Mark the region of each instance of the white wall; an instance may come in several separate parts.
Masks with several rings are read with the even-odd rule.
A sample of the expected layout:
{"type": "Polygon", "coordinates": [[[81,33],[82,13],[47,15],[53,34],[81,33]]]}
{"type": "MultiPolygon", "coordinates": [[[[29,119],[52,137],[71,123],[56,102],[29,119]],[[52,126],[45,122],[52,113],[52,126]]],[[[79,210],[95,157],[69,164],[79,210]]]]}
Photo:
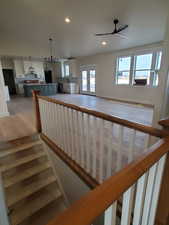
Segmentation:
{"type": "Polygon", "coordinates": [[[24,67],[23,60],[14,60],[14,62],[15,74],[17,78],[22,77],[23,77],[24,73],[24,67]]]}
{"type": "MultiPolygon", "coordinates": [[[[96,65],[96,96],[108,97],[116,99],[135,102],[153,105],[155,108],[155,113],[154,120],[156,123],[160,116],[160,112],[163,95],[164,86],[165,80],[165,76],[162,72],[162,76],[159,77],[159,86],[155,88],[153,87],[151,88],[143,86],[135,86],[115,85],[114,79],[115,77],[116,61],[116,57],[122,55],[134,54],[137,52],[141,54],[147,52],[151,50],[157,50],[157,49],[161,50],[163,46],[163,43],[152,44],[154,45],[143,46],[139,47],[125,50],[112,53],[100,54],[93,56],[82,57],[77,60],[77,64],[78,68],[84,65],[96,65]]],[[[79,73],[80,76],[80,70],[79,73]]]]}
{"type": "Polygon", "coordinates": [[[164,55],[163,66],[162,66],[163,68],[162,75],[163,73],[166,78],[164,81],[164,85],[166,85],[165,87],[165,91],[163,99],[163,106],[161,115],[162,117],[166,117],[169,116],[169,15],[168,18],[168,24],[165,37],[164,46],[164,55]]]}
{"type": "Polygon", "coordinates": [[[2,65],[0,60],[0,117],[7,116],[9,115],[6,102],[5,99],[5,88],[3,76],[2,69],[2,65]]]}

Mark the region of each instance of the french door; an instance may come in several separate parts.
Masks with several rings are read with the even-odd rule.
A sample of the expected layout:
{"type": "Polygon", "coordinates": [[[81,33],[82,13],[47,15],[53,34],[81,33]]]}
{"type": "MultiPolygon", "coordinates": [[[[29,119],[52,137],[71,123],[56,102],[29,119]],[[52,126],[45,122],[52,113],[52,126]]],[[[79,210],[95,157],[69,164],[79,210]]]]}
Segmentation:
{"type": "Polygon", "coordinates": [[[93,67],[82,67],[81,70],[81,93],[86,94],[90,94],[95,95],[96,83],[96,71],[95,67],[91,66],[93,67]]]}

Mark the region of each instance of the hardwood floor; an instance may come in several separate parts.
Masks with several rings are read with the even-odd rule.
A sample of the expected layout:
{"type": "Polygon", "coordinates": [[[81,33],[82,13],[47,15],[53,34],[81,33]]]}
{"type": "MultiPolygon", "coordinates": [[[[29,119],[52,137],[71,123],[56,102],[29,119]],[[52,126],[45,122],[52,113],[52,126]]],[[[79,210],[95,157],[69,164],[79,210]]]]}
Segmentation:
{"type": "MultiPolygon", "coordinates": [[[[62,94],[58,94],[52,97],[63,101],[99,111],[116,116],[129,120],[136,122],[141,123],[148,125],[151,125],[152,121],[153,113],[153,109],[148,107],[143,107],[143,106],[125,103],[110,100],[106,100],[98,97],[83,95],[74,95],[62,94]]],[[[35,120],[34,115],[32,98],[27,98],[18,96],[14,96],[8,104],[8,109],[11,116],[2,118],[0,118],[0,141],[7,141],[19,138],[26,136],[30,136],[36,132],[35,127],[35,120]]]]}
{"type": "Polygon", "coordinates": [[[33,110],[32,98],[17,97],[13,97],[9,103],[8,104],[8,109],[11,116],[8,117],[0,118],[0,141],[8,141],[16,139],[23,137],[32,135],[36,133],[35,126],[35,120],[33,110]]]}
{"type": "Polygon", "coordinates": [[[153,108],[137,104],[132,104],[115,101],[97,97],[93,96],[83,95],[71,94],[73,95],[63,94],[59,94],[51,97],[65,102],[68,103],[73,104],[93,110],[105,113],[110,115],[119,117],[134,122],[141,123],[146,125],[150,125],[152,124],[153,114],[153,108]]]}
{"type": "Polygon", "coordinates": [[[22,96],[17,96],[18,95],[11,97],[10,103],[9,101],[8,103],[8,110],[10,114],[10,115],[14,115],[23,113],[27,112],[25,113],[32,113],[33,109],[32,98],[26,98],[22,96]]]}

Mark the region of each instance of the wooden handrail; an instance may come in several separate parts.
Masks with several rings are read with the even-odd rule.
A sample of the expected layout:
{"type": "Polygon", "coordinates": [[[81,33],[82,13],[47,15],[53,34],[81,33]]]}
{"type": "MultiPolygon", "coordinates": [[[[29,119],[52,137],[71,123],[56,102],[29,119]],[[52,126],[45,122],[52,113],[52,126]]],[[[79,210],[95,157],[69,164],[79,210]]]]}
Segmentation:
{"type": "Polygon", "coordinates": [[[138,123],[129,121],[115,116],[110,115],[100,112],[77,106],[77,105],[67,103],[63,102],[62,101],[47,97],[48,96],[37,96],[38,98],[46,101],[49,102],[61,105],[78,111],[89,114],[102,119],[119,124],[124,126],[130,128],[146,133],[150,134],[150,135],[162,138],[165,137],[169,136],[169,131],[163,130],[162,130],[138,123]]]}
{"type": "Polygon", "coordinates": [[[89,174],[78,164],[71,158],[60,148],[48,137],[45,134],[41,133],[41,135],[40,135],[42,139],[50,148],[53,152],[71,168],[77,175],[78,176],[92,189],[99,185],[99,181],[98,183],[97,180],[96,180],[89,174]]]}
{"type": "Polygon", "coordinates": [[[165,128],[169,128],[169,117],[162,119],[159,121],[159,124],[165,128]]]}
{"type": "Polygon", "coordinates": [[[65,211],[52,221],[47,224],[50,225],[89,225],[109,207],[114,201],[118,200],[120,196],[140,178],[140,177],[166,153],[169,152],[169,138],[164,139],[160,140],[156,144],[149,148],[147,152],[139,158],[131,163],[119,172],[114,175],[93,190],[89,192],[83,197],[72,205],[70,208],[65,211]],[[89,209],[90,206],[90,211],[89,209]]]}
{"type": "Polygon", "coordinates": [[[38,98],[38,97],[40,93],[40,91],[38,90],[33,90],[32,93],[34,102],[34,106],[35,114],[36,120],[35,118],[36,128],[37,132],[39,132],[39,134],[42,130],[41,122],[40,113],[38,98]]]}

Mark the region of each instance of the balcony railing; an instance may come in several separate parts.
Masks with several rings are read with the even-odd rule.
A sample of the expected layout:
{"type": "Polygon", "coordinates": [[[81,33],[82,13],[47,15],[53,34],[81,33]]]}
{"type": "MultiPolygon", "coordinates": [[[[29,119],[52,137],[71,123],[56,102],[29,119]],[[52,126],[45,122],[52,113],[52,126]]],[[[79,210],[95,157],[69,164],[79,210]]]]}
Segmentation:
{"type": "Polygon", "coordinates": [[[36,100],[37,130],[41,133],[41,137],[52,150],[91,187],[95,189],[82,198],[49,225],[90,225],[100,215],[104,214],[104,225],[112,225],[116,224],[127,225],[132,224],[137,225],[152,225],[154,224],[160,189],[167,154],[169,150],[169,134],[167,130],[162,130],[136,123],[95,111],[70,104],[54,99],[33,94],[36,100]]]}

